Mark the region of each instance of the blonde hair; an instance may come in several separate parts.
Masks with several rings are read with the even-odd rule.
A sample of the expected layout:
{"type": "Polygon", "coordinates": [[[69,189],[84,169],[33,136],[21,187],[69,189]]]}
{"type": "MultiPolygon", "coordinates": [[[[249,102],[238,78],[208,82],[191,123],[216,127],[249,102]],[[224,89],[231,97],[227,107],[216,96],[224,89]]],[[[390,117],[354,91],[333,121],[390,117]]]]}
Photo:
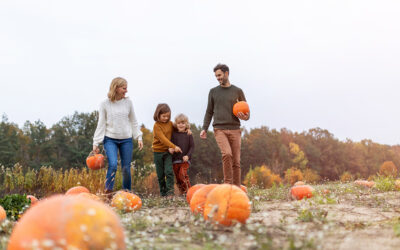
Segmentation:
{"type": "Polygon", "coordinates": [[[110,85],[109,91],[107,95],[111,102],[114,102],[116,99],[117,98],[116,93],[117,88],[127,85],[127,81],[123,78],[121,77],[117,77],[113,79],[110,85]]]}
{"type": "Polygon", "coordinates": [[[173,125],[177,130],[177,124],[181,122],[184,122],[186,124],[186,128],[185,130],[186,132],[189,128],[190,130],[190,124],[187,116],[181,113],[182,114],[179,114],[175,117],[175,121],[173,125]]]}

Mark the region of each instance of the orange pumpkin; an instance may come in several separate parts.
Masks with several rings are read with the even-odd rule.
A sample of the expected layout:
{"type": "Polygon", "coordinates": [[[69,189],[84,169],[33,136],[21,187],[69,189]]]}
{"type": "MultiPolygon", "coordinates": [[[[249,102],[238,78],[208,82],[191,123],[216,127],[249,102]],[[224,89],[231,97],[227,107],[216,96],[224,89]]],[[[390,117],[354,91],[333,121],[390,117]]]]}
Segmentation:
{"type": "Polygon", "coordinates": [[[68,195],[74,195],[82,193],[90,193],[90,192],[86,187],[80,186],[75,186],[77,187],[73,187],[68,190],[65,194],[68,195]]]}
{"type": "Polygon", "coordinates": [[[238,187],[234,185],[228,184],[223,184],[216,187],[208,194],[204,208],[204,217],[206,220],[210,220],[216,223],[228,226],[232,225],[236,221],[244,224],[250,215],[251,211],[251,207],[249,199],[244,191],[238,187]]]}
{"type": "Polygon", "coordinates": [[[326,195],[330,194],[330,190],[329,189],[325,189],[321,192],[326,195]]]}
{"type": "Polygon", "coordinates": [[[195,185],[190,187],[187,192],[186,197],[188,203],[190,204],[191,199],[194,193],[199,189],[204,186],[206,185],[203,184],[197,184],[195,185]]]}
{"type": "Polygon", "coordinates": [[[357,180],[353,182],[356,184],[356,185],[370,188],[374,186],[375,184],[375,182],[373,181],[361,180],[357,180]]]}
{"type": "Polygon", "coordinates": [[[250,112],[249,108],[249,104],[248,106],[247,102],[243,101],[238,101],[240,102],[235,103],[233,107],[233,113],[236,117],[240,111],[241,112],[245,114],[248,114],[250,112]]]}
{"type": "Polygon", "coordinates": [[[82,249],[86,250],[93,249],[126,249],[123,229],[118,216],[111,208],[100,202],[76,196],[57,195],[44,200],[39,201],[36,205],[27,210],[13,229],[8,245],[9,250],[38,248],[43,249],[82,249]]]}
{"type": "Polygon", "coordinates": [[[304,185],[306,184],[302,181],[296,181],[298,182],[294,183],[294,186],[304,185]]]}
{"type": "Polygon", "coordinates": [[[307,185],[300,185],[298,186],[293,186],[291,189],[291,195],[293,199],[301,200],[302,199],[306,197],[306,198],[310,198],[313,196],[313,192],[314,190],[311,186],[307,185]]]}
{"type": "Polygon", "coordinates": [[[104,163],[104,155],[100,154],[94,154],[93,152],[87,157],[86,162],[86,163],[89,169],[96,170],[103,168],[105,164],[104,163]]]}
{"type": "Polygon", "coordinates": [[[27,195],[27,200],[28,198],[31,202],[31,205],[33,205],[37,203],[38,201],[38,200],[35,196],[31,195],[27,195]]]}
{"type": "Polygon", "coordinates": [[[6,212],[2,206],[0,206],[0,222],[4,220],[5,218],[6,220],[6,212]]]}
{"type": "Polygon", "coordinates": [[[140,209],[142,205],[142,202],[140,198],[136,195],[135,194],[123,191],[118,191],[113,197],[111,202],[111,206],[115,207],[120,210],[123,211],[128,212],[135,211],[140,209]]]}
{"type": "Polygon", "coordinates": [[[201,213],[203,213],[204,207],[204,205],[206,201],[207,196],[214,188],[218,186],[218,184],[208,184],[210,185],[206,185],[197,190],[193,195],[190,201],[190,207],[192,212],[196,214],[201,213]]]}
{"type": "Polygon", "coordinates": [[[395,183],[395,187],[397,190],[400,189],[400,180],[396,180],[395,183]]]}
{"type": "Polygon", "coordinates": [[[243,185],[241,185],[240,187],[246,194],[247,192],[247,187],[243,185]]]}

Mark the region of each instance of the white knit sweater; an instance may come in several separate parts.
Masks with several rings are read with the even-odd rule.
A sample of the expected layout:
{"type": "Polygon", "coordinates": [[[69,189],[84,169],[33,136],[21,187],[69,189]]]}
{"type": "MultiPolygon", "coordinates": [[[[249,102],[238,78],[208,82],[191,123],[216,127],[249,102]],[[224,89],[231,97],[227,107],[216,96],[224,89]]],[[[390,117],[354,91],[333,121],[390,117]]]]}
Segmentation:
{"type": "Polygon", "coordinates": [[[94,136],[93,141],[93,145],[97,146],[103,141],[105,136],[115,139],[126,139],[132,137],[135,139],[142,140],[142,133],[140,130],[134,111],[132,102],[129,98],[125,98],[114,102],[111,102],[108,98],[100,104],[99,114],[99,118],[96,130],[94,136]]]}

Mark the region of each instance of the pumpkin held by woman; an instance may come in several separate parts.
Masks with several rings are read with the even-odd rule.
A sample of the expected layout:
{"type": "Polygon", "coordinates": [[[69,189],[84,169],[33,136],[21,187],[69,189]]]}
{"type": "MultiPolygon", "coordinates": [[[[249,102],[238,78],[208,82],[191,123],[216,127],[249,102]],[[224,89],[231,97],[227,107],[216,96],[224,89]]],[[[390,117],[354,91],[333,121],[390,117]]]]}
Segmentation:
{"type": "Polygon", "coordinates": [[[93,170],[97,170],[103,168],[104,166],[104,155],[100,154],[96,154],[92,153],[87,157],[86,162],[86,163],[89,169],[93,170]]]}

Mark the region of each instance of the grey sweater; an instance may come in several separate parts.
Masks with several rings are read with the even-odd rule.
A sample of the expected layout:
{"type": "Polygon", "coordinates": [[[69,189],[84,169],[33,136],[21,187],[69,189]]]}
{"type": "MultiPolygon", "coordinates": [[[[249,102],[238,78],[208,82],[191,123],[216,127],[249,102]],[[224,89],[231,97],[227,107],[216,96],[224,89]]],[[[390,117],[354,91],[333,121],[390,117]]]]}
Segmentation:
{"type": "Polygon", "coordinates": [[[218,86],[211,89],[209,93],[208,99],[208,103],[203,123],[203,129],[207,131],[210,124],[212,118],[214,119],[212,124],[214,128],[231,130],[240,128],[240,121],[233,113],[233,106],[236,102],[241,101],[247,101],[242,90],[234,85],[230,85],[229,87],[224,87],[218,86]]]}

